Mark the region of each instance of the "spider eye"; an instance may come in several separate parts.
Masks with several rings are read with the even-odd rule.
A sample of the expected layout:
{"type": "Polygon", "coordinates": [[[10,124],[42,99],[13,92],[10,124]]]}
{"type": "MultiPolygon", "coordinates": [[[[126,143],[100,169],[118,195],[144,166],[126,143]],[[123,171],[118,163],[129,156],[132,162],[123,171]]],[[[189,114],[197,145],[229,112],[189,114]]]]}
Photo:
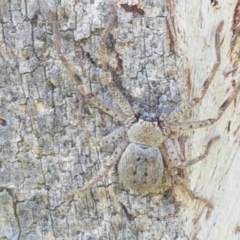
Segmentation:
{"type": "Polygon", "coordinates": [[[157,122],[158,120],[158,118],[155,113],[152,113],[148,114],[144,112],[144,113],[141,114],[140,119],[141,119],[148,122],[157,122]]]}
{"type": "Polygon", "coordinates": [[[156,115],[151,117],[151,122],[157,122],[158,120],[157,116],[156,115]]]}
{"type": "Polygon", "coordinates": [[[148,115],[144,112],[143,112],[140,117],[140,119],[145,120],[143,121],[147,121],[148,115]]]}

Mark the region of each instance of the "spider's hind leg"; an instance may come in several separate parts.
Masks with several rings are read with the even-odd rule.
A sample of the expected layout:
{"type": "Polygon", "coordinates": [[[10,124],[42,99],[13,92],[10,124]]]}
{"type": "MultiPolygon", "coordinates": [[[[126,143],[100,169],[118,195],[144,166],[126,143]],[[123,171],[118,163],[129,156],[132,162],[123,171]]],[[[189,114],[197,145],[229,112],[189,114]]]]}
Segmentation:
{"type": "Polygon", "coordinates": [[[197,157],[193,158],[193,159],[185,161],[183,161],[176,167],[180,168],[184,168],[191,165],[196,163],[204,159],[208,154],[211,147],[214,142],[220,139],[220,136],[217,136],[213,138],[209,141],[205,150],[204,153],[203,153],[197,157]]]}
{"type": "MultiPolygon", "coordinates": [[[[94,185],[107,175],[110,170],[118,161],[128,144],[128,142],[124,140],[120,145],[114,152],[111,157],[110,162],[107,166],[104,167],[100,173],[100,174],[95,177],[93,177],[83,188],[71,192],[64,197],[65,200],[69,201],[77,199],[81,197],[82,196],[84,196],[86,191],[91,189],[94,185]]],[[[82,102],[80,97],[78,97],[80,103],[79,106],[78,116],[79,124],[82,130],[93,146],[98,147],[104,147],[104,146],[114,142],[125,134],[125,127],[120,127],[108,135],[104,137],[100,140],[97,140],[92,133],[88,128],[84,122],[82,118],[82,102]]]]}
{"type": "MultiPolygon", "coordinates": [[[[180,195],[187,195],[191,200],[195,200],[199,201],[205,205],[208,209],[213,209],[214,207],[212,203],[207,199],[199,196],[194,192],[187,187],[183,184],[181,184],[177,183],[174,187],[174,192],[178,199],[179,197],[180,199],[180,195]]],[[[177,199],[176,202],[180,201],[177,199]]],[[[181,199],[180,202],[182,202],[181,199]]]]}
{"type": "Polygon", "coordinates": [[[111,157],[110,162],[110,163],[101,170],[100,174],[99,174],[91,179],[87,184],[80,189],[78,190],[73,191],[66,195],[65,195],[64,199],[67,201],[72,201],[77,199],[80,198],[85,195],[85,192],[89,190],[98,182],[104,177],[105,177],[113,166],[116,165],[120,158],[122,154],[125,150],[129,143],[128,142],[124,140],[114,152],[111,157]]]}
{"type": "Polygon", "coordinates": [[[209,141],[205,150],[201,155],[190,160],[185,161],[182,155],[183,154],[179,154],[180,149],[179,148],[174,141],[178,141],[175,139],[168,138],[164,143],[164,147],[167,153],[167,157],[166,161],[167,165],[171,167],[172,168],[184,168],[191,165],[196,163],[202,160],[207,156],[212,145],[212,144],[220,138],[220,136],[216,136],[209,141]]]}
{"type": "Polygon", "coordinates": [[[164,142],[163,152],[165,152],[164,157],[165,161],[170,172],[176,186],[174,189],[180,188],[182,190],[192,199],[194,200],[198,200],[202,202],[209,208],[213,208],[212,204],[206,199],[196,195],[195,193],[185,186],[183,179],[179,176],[179,170],[180,168],[184,168],[193,164],[197,163],[197,162],[202,160],[207,156],[212,145],[212,144],[220,138],[220,136],[217,136],[209,141],[205,150],[201,155],[190,160],[186,161],[185,161],[183,155],[179,154],[179,150],[178,143],[176,143],[177,139],[173,139],[169,138],[164,142]]]}

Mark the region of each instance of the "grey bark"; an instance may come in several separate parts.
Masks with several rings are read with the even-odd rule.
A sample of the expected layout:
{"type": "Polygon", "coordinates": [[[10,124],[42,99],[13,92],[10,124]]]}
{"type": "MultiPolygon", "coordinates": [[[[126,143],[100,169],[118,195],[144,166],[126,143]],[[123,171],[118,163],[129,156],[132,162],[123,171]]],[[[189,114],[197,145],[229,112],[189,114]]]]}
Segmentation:
{"type": "MultiPolygon", "coordinates": [[[[84,79],[91,83],[91,90],[96,93],[105,101],[117,108],[106,87],[99,78],[100,64],[98,45],[101,34],[107,20],[106,1],[64,1],[57,3],[53,1],[10,1],[2,0],[0,6],[0,132],[0,239],[179,239],[239,239],[240,208],[238,199],[240,195],[239,154],[239,96],[214,126],[192,132],[179,132],[179,139],[187,136],[185,156],[189,159],[202,153],[208,141],[213,137],[220,134],[221,138],[205,160],[184,171],[185,185],[200,197],[209,200],[215,209],[210,209],[200,200],[192,199],[178,187],[164,194],[138,195],[125,188],[119,180],[116,168],[81,199],[71,203],[64,202],[63,198],[66,193],[81,187],[106,164],[119,141],[101,149],[92,147],[78,123],[79,111],[84,122],[98,139],[122,125],[90,105],[81,96],[57,56],[50,21],[46,18],[49,8],[57,12],[61,38],[65,56],[84,79]]],[[[237,32],[232,30],[236,25],[237,1],[226,1],[222,3],[216,3],[193,1],[175,2],[154,0],[136,1],[120,1],[115,1],[117,5],[118,17],[108,43],[110,64],[115,71],[115,82],[132,105],[141,109],[170,112],[190,97],[197,97],[205,78],[216,60],[214,49],[214,35],[219,22],[224,20],[221,66],[203,103],[182,119],[206,119],[214,116],[218,108],[232,89],[232,80],[239,81],[238,61],[237,32]]]]}

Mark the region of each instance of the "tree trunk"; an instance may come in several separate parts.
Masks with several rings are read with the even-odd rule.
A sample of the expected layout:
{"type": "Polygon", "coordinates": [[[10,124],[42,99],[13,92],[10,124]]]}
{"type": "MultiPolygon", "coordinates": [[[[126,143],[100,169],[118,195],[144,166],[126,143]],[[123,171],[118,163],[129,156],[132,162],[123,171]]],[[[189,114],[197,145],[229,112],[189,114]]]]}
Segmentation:
{"type": "MultiPolygon", "coordinates": [[[[240,188],[239,134],[240,100],[239,95],[214,125],[192,131],[182,131],[178,133],[180,141],[184,139],[186,160],[199,155],[204,151],[209,140],[218,135],[222,136],[213,146],[206,158],[181,172],[185,185],[190,191],[177,186],[162,194],[139,195],[124,187],[119,179],[116,166],[84,196],[73,202],[64,201],[64,195],[83,186],[94,176],[98,175],[102,167],[108,163],[111,155],[118,145],[120,140],[101,149],[90,145],[86,132],[79,124],[79,116],[98,140],[122,125],[100,110],[96,109],[82,96],[58,57],[51,22],[47,16],[49,9],[57,13],[61,41],[64,55],[93,92],[110,106],[119,108],[101,79],[101,65],[98,47],[101,35],[108,19],[107,2],[101,1],[70,0],[57,5],[42,0],[36,1],[12,1],[2,0],[0,4],[1,23],[0,40],[0,220],[0,239],[181,239],[240,239],[240,208],[239,204],[240,188]],[[192,192],[196,197],[190,198],[192,192]]],[[[117,19],[108,39],[109,62],[116,85],[135,109],[168,113],[191,98],[199,97],[204,82],[216,61],[215,42],[215,34],[220,22],[224,22],[221,38],[221,64],[202,102],[178,121],[202,120],[216,117],[220,106],[233,90],[235,84],[239,83],[238,56],[238,34],[239,28],[238,1],[195,1],[124,0],[116,0],[117,19]]]]}

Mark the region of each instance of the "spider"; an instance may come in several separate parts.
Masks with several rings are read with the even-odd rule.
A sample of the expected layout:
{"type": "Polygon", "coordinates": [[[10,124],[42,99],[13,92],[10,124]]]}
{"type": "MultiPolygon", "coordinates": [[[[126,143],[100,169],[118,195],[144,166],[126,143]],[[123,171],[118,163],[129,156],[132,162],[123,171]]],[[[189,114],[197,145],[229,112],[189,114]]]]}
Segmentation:
{"type": "Polygon", "coordinates": [[[224,101],[220,107],[216,118],[198,121],[177,122],[178,118],[198,104],[204,97],[217,71],[221,61],[220,48],[220,34],[223,27],[222,21],[217,28],[215,36],[215,47],[217,60],[205,81],[202,88],[200,97],[191,99],[188,103],[175,109],[169,114],[161,114],[147,113],[143,112],[139,115],[134,112],[131,106],[118,89],[112,79],[108,64],[108,57],[107,53],[106,40],[113,26],[117,13],[116,8],[114,4],[109,4],[109,15],[107,24],[101,36],[99,47],[103,72],[102,78],[121,110],[114,109],[95,97],[95,94],[87,91],[82,79],[70,65],[66,59],[61,53],[61,45],[56,17],[54,13],[49,10],[49,17],[53,25],[53,30],[56,40],[56,49],[61,62],[77,85],[82,95],[93,105],[115,119],[123,123],[124,125],[98,141],[92,135],[85,127],[83,121],[80,120],[80,124],[91,139],[91,143],[96,146],[102,147],[114,142],[118,139],[125,136],[125,138],[111,156],[110,163],[100,172],[98,176],[94,177],[83,187],[66,195],[65,200],[74,200],[83,195],[86,191],[90,189],[107,174],[112,167],[118,163],[118,174],[124,186],[140,194],[147,194],[155,191],[162,183],[164,172],[164,161],[175,182],[182,184],[182,180],[178,175],[177,169],[186,167],[202,160],[207,156],[213,143],[218,140],[221,136],[216,136],[209,141],[204,151],[201,155],[190,160],[185,161],[182,156],[176,139],[172,133],[181,130],[190,130],[209,126],[214,123],[219,119],[230,104],[236,97],[240,90],[240,84],[236,85],[231,95],[224,101]]]}

